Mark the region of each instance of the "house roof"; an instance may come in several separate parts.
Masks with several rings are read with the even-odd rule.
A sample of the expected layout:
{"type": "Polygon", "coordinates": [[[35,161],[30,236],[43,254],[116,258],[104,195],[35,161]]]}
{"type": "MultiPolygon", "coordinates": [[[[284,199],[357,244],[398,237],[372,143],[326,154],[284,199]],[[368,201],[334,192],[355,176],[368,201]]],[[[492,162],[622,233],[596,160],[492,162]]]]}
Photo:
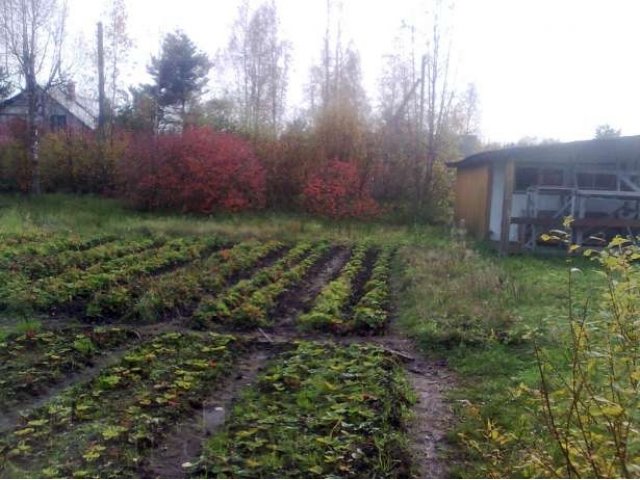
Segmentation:
{"type": "Polygon", "coordinates": [[[52,98],[84,124],[86,126],[91,129],[95,129],[97,125],[97,121],[94,115],[89,111],[90,110],[75,99],[71,98],[66,94],[58,89],[52,89],[49,93],[52,98]]]}
{"type": "Polygon", "coordinates": [[[636,136],[629,136],[579,141],[523,147],[511,147],[498,150],[476,153],[456,162],[449,162],[448,166],[454,168],[465,168],[493,162],[512,160],[518,162],[562,163],[567,162],[575,162],[596,163],[615,160],[640,160],[640,135],[636,136]]]}
{"type": "MultiPolygon", "coordinates": [[[[85,126],[90,129],[95,129],[97,125],[97,121],[95,116],[90,110],[75,99],[70,97],[63,91],[57,88],[53,88],[47,91],[39,87],[42,93],[46,94],[85,126]]],[[[21,99],[25,92],[23,89],[22,91],[0,103],[0,111],[6,106],[10,105],[21,99]]]]}

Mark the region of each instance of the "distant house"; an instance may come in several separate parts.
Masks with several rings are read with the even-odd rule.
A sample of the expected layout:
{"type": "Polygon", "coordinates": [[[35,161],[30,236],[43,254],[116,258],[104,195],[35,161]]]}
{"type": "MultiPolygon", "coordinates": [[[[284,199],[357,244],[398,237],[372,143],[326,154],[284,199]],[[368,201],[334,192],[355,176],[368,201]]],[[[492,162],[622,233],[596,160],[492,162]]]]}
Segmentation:
{"type": "Polygon", "coordinates": [[[637,234],[640,230],[640,135],[536,146],[508,148],[478,153],[448,165],[456,169],[455,204],[455,217],[458,222],[463,220],[468,231],[478,238],[495,242],[503,252],[517,248],[535,249],[540,242],[540,234],[562,226],[563,218],[573,216],[572,241],[582,244],[589,243],[594,235],[610,237],[616,234],[637,234]]]}
{"type": "MultiPolygon", "coordinates": [[[[65,88],[53,88],[46,91],[40,87],[37,92],[40,96],[38,116],[43,123],[44,127],[52,131],[62,129],[83,130],[95,130],[97,122],[93,114],[77,100],[74,87],[72,85],[65,88]]],[[[8,123],[16,119],[26,120],[28,104],[25,90],[0,103],[0,123],[8,123]]]]}

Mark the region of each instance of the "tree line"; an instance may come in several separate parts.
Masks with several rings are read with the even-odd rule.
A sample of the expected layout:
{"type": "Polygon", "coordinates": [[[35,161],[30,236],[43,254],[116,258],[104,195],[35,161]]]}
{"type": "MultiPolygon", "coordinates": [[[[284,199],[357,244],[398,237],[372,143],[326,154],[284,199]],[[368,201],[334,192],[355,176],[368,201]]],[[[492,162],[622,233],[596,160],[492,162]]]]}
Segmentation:
{"type": "MultiPolygon", "coordinates": [[[[0,84],[21,85],[29,99],[25,130],[22,174],[31,178],[21,180],[22,188],[35,194],[57,188],[54,183],[41,179],[42,157],[51,158],[51,147],[45,153],[43,143],[53,142],[66,160],[56,159],[54,163],[68,165],[82,156],[82,164],[91,165],[94,187],[74,186],[75,191],[117,190],[123,182],[112,177],[124,152],[142,149],[122,148],[122,142],[159,144],[152,139],[167,136],[183,137],[188,130],[199,130],[198,138],[215,151],[217,142],[232,135],[251,148],[251,167],[264,176],[264,206],[281,209],[303,208],[321,214],[324,208],[344,217],[384,211],[415,221],[446,219],[450,207],[451,175],[444,163],[478,150],[478,97],[473,85],[457,91],[450,70],[450,35],[446,25],[447,3],[435,0],[425,16],[400,25],[379,80],[379,105],[373,106],[362,84],[360,54],[353,42],[345,41],[340,3],[326,0],[327,21],[318,63],[309,70],[305,106],[294,115],[287,111],[291,59],[294,52],[291,43],[282,35],[276,3],[270,0],[255,6],[246,0],[239,6],[228,43],[213,58],[208,56],[181,30],[165,35],[161,48],[148,62],[149,84],[124,86],[122,76],[132,44],[127,29],[127,14],[125,0],[111,0],[105,13],[104,46],[106,123],[104,135],[96,139],[94,151],[87,147],[78,155],[78,143],[91,144],[85,131],[82,141],[60,132],[55,140],[48,140],[39,111],[42,93],[73,80],[72,69],[65,64],[65,22],[67,11],[65,0],[0,0],[0,40],[6,59],[0,84]],[[206,91],[215,75],[214,93],[206,91]],[[212,132],[204,139],[203,130],[212,132]],[[262,166],[257,171],[254,159],[262,166]]],[[[1,155],[5,160],[1,176],[16,175],[15,143],[1,155]]],[[[185,177],[184,171],[171,167],[177,177],[185,177]]],[[[147,163],[135,158],[127,158],[127,163],[147,163]]],[[[174,157],[159,155],[168,163],[174,157]]],[[[180,160],[181,169],[190,162],[180,160]]]]}

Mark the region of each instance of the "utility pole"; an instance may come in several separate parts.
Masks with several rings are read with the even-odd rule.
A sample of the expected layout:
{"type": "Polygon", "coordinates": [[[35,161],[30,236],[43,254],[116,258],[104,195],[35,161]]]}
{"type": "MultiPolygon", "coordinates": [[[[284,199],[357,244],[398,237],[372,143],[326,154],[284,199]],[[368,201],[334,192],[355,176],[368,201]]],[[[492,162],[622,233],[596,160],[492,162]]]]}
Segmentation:
{"type": "Polygon", "coordinates": [[[102,177],[103,186],[106,187],[106,183],[108,176],[105,151],[106,135],[106,117],[105,112],[106,108],[105,101],[105,90],[104,45],[103,25],[101,21],[97,25],[97,42],[98,64],[98,99],[99,103],[97,139],[98,151],[98,160],[102,177]]]}
{"type": "Polygon", "coordinates": [[[97,26],[97,41],[98,63],[98,86],[99,102],[98,125],[98,134],[102,142],[105,138],[106,111],[105,98],[106,98],[105,91],[105,79],[104,56],[104,42],[103,25],[100,21],[97,26]]]}

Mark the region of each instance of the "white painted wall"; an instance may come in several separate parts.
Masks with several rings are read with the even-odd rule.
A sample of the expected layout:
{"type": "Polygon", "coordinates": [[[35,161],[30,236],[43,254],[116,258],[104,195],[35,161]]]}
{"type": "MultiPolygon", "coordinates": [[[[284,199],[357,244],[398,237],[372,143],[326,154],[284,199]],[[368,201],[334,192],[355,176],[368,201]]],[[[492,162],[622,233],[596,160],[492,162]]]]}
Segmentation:
{"type": "Polygon", "coordinates": [[[503,205],[505,180],[505,164],[496,162],[492,164],[492,183],[489,226],[490,232],[489,238],[495,241],[499,241],[500,239],[503,205]]]}

